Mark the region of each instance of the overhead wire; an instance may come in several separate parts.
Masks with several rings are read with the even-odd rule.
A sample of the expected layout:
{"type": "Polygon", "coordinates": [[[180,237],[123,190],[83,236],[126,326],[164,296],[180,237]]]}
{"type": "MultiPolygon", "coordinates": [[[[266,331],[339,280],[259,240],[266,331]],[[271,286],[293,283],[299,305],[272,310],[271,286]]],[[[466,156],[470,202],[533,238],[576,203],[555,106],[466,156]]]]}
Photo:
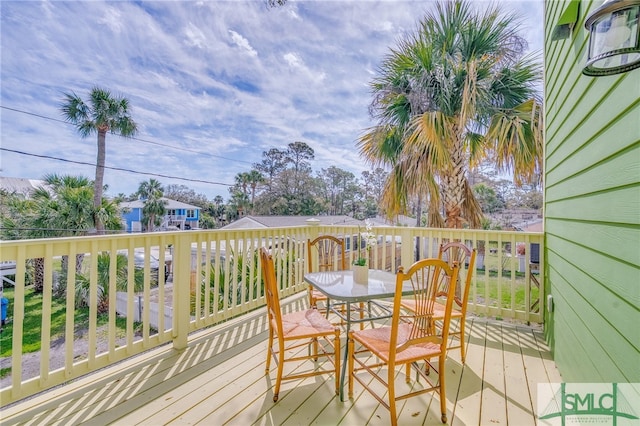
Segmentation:
{"type": "MultiPolygon", "coordinates": [[[[185,178],[176,176],[132,170],[118,167],[104,166],[105,169],[121,171],[137,174],[167,178],[192,182],[228,186],[234,186],[232,184],[189,178],[185,178]]],[[[19,154],[41,158],[51,159],[59,161],[83,165],[96,166],[94,163],[71,160],[46,155],[29,153],[21,151],[0,147],[0,150],[19,154]]]]}
{"type": "MultiPolygon", "coordinates": [[[[232,161],[245,164],[253,165],[253,163],[247,161],[234,159],[216,155],[210,153],[187,148],[174,146],[137,137],[128,137],[126,138],[141,142],[176,150],[183,152],[189,152],[220,159],[227,161],[232,161]]],[[[138,171],[124,168],[108,166],[104,165],[106,169],[121,171],[137,174],[167,178],[197,183],[201,183],[227,186],[231,187],[233,184],[181,177],[156,173],[138,171]]],[[[96,166],[95,163],[84,162],[64,159],[59,157],[49,156],[4,148],[0,148],[0,150],[16,153],[16,154],[43,158],[59,161],[84,165],[96,166]]],[[[69,125],[73,124],[63,120],[15,108],[0,105],[0,108],[11,111],[69,125]]]]}

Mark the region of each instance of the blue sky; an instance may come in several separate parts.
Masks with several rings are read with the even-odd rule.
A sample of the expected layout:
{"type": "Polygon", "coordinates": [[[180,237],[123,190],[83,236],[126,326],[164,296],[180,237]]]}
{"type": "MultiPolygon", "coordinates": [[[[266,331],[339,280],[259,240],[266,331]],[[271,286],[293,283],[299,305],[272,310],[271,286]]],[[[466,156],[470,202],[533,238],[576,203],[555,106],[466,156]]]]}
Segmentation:
{"type": "MultiPolygon", "coordinates": [[[[290,1],[283,7],[268,10],[263,1],[0,1],[1,26],[0,151],[0,176],[38,179],[47,173],[95,175],[96,136],[80,139],[73,126],[61,122],[59,107],[64,93],[73,91],[85,99],[94,85],[130,99],[133,117],[139,126],[139,133],[134,141],[108,134],[106,166],[125,170],[106,169],[107,195],[134,193],[141,181],[154,178],[165,184],[183,184],[212,199],[216,194],[228,199],[228,188],[237,173],[249,171],[269,148],[285,149],[290,142],[303,141],[314,149],[316,157],[312,164],[314,172],[334,165],[358,175],[367,168],[354,148],[358,138],[373,122],[367,113],[371,99],[368,85],[382,59],[404,34],[413,32],[419,19],[434,6],[432,1],[290,1]],[[69,162],[27,154],[65,159],[69,162]]],[[[501,6],[522,16],[521,35],[528,40],[530,51],[541,53],[543,38],[543,0],[500,0],[501,6]]],[[[491,3],[477,0],[478,7],[486,7],[491,3]]]]}

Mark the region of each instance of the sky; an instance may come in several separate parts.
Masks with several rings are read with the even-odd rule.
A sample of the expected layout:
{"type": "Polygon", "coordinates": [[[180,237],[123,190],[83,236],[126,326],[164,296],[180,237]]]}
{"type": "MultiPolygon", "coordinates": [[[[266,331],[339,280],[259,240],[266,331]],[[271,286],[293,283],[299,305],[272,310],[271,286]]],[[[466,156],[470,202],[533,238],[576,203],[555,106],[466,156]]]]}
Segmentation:
{"type": "MultiPolygon", "coordinates": [[[[334,165],[358,176],[370,167],[362,161],[355,146],[359,137],[375,123],[369,116],[370,84],[384,58],[403,36],[414,33],[420,19],[435,6],[433,1],[352,1],[340,0],[290,1],[283,7],[267,8],[264,1],[0,1],[0,176],[39,179],[50,173],[95,176],[96,135],[81,139],[73,125],[65,123],[59,109],[65,94],[73,92],[85,100],[93,87],[108,89],[113,95],[127,97],[139,131],[133,140],[108,133],[105,176],[106,196],[135,193],[140,183],[154,177],[164,185],[185,185],[210,199],[220,194],[227,201],[236,174],[249,171],[270,148],[286,149],[288,144],[301,140],[316,152],[311,165],[316,172],[334,165]]],[[[520,34],[528,41],[530,52],[541,54],[543,39],[543,0],[499,0],[500,7],[521,17],[520,34]]],[[[488,0],[474,0],[480,9],[490,6],[488,0]]]]}

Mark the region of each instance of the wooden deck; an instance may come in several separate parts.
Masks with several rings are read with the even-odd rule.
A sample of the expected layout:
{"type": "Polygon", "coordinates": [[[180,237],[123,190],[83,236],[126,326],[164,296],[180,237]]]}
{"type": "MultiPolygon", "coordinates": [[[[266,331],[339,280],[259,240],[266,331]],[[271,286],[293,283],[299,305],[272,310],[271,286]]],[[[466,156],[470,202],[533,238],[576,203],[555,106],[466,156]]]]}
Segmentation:
{"type": "MultiPolygon", "coordinates": [[[[279,402],[273,404],[271,390],[273,373],[268,377],[264,372],[267,333],[264,308],[216,327],[192,335],[187,349],[179,352],[167,347],[159,348],[28,399],[0,409],[0,424],[5,425],[21,424],[158,425],[164,424],[235,425],[383,425],[389,424],[389,412],[356,384],[353,399],[342,403],[334,393],[334,376],[320,376],[302,381],[283,381],[279,402]]],[[[446,391],[449,425],[535,425],[537,384],[562,381],[543,339],[541,328],[468,317],[468,349],[465,366],[461,365],[458,349],[450,351],[446,374],[446,391]]],[[[399,404],[399,425],[440,425],[438,395],[427,394],[399,404]]],[[[287,305],[297,307],[305,302],[305,298],[297,296],[286,301],[287,305]]]]}

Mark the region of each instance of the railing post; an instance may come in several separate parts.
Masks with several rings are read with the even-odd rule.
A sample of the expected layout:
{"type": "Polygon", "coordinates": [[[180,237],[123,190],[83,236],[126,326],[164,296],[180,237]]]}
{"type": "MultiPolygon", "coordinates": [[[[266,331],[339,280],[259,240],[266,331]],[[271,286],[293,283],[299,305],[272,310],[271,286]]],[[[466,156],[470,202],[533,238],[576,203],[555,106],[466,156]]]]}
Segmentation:
{"type": "Polygon", "coordinates": [[[310,218],[305,221],[309,227],[309,239],[313,240],[319,236],[319,230],[320,220],[315,218],[310,218]]]}
{"type": "Polygon", "coordinates": [[[401,260],[400,265],[407,269],[415,262],[414,249],[415,249],[414,242],[414,232],[415,228],[403,227],[400,232],[402,244],[401,245],[401,260]]]}
{"type": "Polygon", "coordinates": [[[174,349],[180,350],[186,348],[188,339],[189,325],[191,317],[190,308],[191,251],[191,242],[190,233],[186,232],[179,234],[176,238],[173,253],[173,345],[174,349]]]}

